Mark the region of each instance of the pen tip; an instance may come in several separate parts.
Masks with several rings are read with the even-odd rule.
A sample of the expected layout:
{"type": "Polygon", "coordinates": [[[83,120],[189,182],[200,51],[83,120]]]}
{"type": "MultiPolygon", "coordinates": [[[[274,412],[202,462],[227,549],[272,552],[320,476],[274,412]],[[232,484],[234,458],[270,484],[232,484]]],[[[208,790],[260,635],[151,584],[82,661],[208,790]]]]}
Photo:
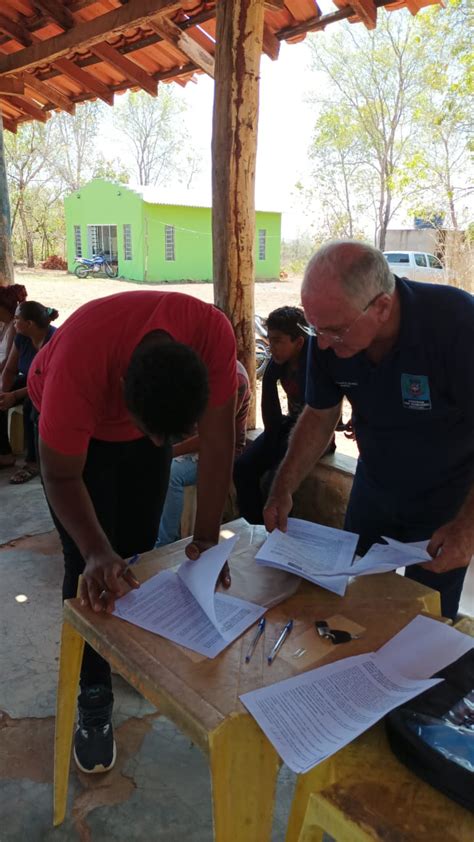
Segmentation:
{"type": "Polygon", "coordinates": [[[245,663],[249,663],[250,659],[247,655],[245,658],[245,663]]]}
{"type": "Polygon", "coordinates": [[[272,662],[272,658],[270,657],[268,657],[267,660],[268,665],[271,665],[272,662]]]}

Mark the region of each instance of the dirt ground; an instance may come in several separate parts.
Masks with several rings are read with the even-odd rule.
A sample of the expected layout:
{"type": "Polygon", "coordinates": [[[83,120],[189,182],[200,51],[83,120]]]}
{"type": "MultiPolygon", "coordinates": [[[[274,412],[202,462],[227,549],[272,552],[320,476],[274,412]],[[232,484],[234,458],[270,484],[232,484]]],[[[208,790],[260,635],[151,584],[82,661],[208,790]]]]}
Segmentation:
{"type": "MultiPolygon", "coordinates": [[[[59,325],[77,308],[88,301],[123,291],[134,290],[176,291],[189,294],[208,302],[213,301],[213,285],[209,283],[169,284],[140,284],[123,280],[114,280],[107,278],[89,278],[81,281],[73,275],[63,272],[58,272],[39,269],[29,270],[17,267],[15,271],[16,282],[25,284],[30,299],[38,301],[47,306],[56,308],[59,312],[59,318],[55,324],[59,325]]],[[[255,286],[255,296],[256,312],[265,317],[274,308],[285,305],[298,305],[300,301],[301,276],[295,276],[283,281],[273,282],[258,282],[255,286]]]]}

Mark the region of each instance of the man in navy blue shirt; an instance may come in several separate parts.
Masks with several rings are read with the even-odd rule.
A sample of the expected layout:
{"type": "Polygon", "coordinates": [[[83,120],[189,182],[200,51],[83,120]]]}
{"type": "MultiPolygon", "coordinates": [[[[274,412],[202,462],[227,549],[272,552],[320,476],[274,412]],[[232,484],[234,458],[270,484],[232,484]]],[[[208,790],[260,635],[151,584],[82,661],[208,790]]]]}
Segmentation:
{"type": "Polygon", "coordinates": [[[307,404],[294,431],[290,447],[278,473],[265,510],[266,528],[285,528],[294,490],[325,450],[339,418],[344,395],[352,405],[354,429],[360,454],[344,527],[360,534],[360,552],[385,535],[404,541],[429,540],[428,550],[434,561],[408,568],[407,575],[441,592],[442,614],[453,618],[457,613],[464,577],[474,551],[474,298],[466,292],[446,286],[413,282],[393,277],[381,252],[359,242],[343,241],[326,244],[315,254],[308,265],[302,287],[302,302],[314,334],[309,352],[306,396],[307,404]]]}

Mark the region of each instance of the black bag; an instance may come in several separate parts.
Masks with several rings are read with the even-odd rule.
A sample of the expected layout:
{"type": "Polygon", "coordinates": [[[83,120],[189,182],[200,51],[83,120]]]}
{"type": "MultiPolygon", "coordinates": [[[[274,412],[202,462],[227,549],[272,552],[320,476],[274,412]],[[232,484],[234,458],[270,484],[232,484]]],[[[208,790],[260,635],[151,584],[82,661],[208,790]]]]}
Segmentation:
{"type": "Polygon", "coordinates": [[[385,719],[386,729],[390,746],[397,758],[422,779],[474,813],[474,648],[434,676],[445,680],[391,712],[385,719]]]}

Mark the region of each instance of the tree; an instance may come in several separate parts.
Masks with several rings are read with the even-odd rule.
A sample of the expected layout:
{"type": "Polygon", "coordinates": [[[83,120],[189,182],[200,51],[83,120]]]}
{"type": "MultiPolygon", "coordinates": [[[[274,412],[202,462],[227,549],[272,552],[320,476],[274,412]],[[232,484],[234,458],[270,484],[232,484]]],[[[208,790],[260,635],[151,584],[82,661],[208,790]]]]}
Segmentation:
{"type": "Polygon", "coordinates": [[[130,93],[115,109],[114,117],[115,125],[125,136],[135,164],[135,174],[140,185],[165,183],[172,175],[181,175],[183,154],[188,144],[188,138],[183,119],[185,107],[171,87],[160,85],[158,98],[153,98],[143,92],[130,93]]]}
{"type": "Polygon", "coordinates": [[[12,211],[12,228],[14,232],[19,219],[22,231],[22,238],[28,267],[34,267],[34,243],[35,227],[31,210],[33,186],[44,187],[51,178],[51,174],[47,166],[50,153],[50,124],[45,125],[34,121],[20,126],[16,134],[9,133],[5,140],[7,170],[10,186],[10,196],[12,211]]]}
{"type": "Polygon", "coordinates": [[[78,106],[74,117],[64,112],[55,113],[50,121],[51,129],[51,155],[49,159],[50,168],[54,171],[55,177],[61,181],[66,191],[71,192],[77,189],[92,177],[96,159],[96,141],[99,130],[102,113],[102,106],[97,102],[87,102],[78,106]]]}

